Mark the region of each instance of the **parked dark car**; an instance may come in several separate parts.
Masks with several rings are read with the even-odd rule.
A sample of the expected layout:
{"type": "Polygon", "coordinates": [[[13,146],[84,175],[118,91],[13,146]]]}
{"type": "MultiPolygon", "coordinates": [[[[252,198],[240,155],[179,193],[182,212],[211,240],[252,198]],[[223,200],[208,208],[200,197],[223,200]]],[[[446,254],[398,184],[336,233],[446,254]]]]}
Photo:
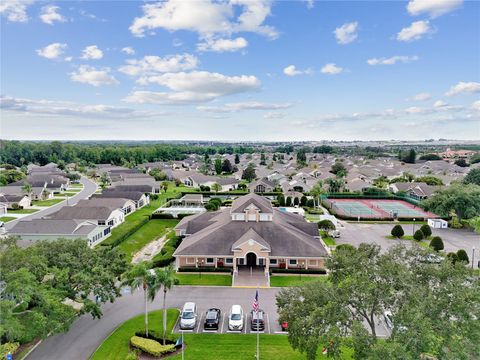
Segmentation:
{"type": "Polygon", "coordinates": [[[265,318],[265,314],[263,310],[258,310],[258,312],[253,310],[251,312],[251,330],[254,331],[264,331],[265,327],[265,323],[264,318],[265,318]]]}
{"type": "Polygon", "coordinates": [[[221,321],[221,313],[220,309],[215,308],[211,308],[207,310],[204,325],[204,329],[209,330],[218,330],[220,321],[221,321]]]}

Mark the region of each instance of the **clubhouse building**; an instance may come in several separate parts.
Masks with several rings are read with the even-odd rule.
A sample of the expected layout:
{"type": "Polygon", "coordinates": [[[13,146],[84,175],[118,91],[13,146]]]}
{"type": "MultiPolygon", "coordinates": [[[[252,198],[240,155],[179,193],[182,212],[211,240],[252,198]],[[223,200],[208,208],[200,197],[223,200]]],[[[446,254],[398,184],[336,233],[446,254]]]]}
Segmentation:
{"type": "Polygon", "coordinates": [[[320,239],[317,224],[306,222],[302,216],[285,212],[273,207],[271,203],[267,198],[252,193],[235,199],[231,208],[226,208],[213,212],[204,213],[183,218],[175,228],[177,236],[184,236],[183,240],[175,252],[176,268],[207,267],[230,267],[234,270],[243,267],[255,267],[267,269],[274,268],[297,269],[324,269],[328,254],[320,239]]]}

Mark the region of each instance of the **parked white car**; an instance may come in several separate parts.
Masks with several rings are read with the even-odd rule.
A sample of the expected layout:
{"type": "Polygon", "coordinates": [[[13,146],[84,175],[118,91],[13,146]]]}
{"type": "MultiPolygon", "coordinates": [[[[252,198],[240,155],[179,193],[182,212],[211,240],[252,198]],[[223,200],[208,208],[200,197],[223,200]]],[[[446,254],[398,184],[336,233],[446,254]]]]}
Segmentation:
{"type": "Polygon", "coordinates": [[[244,322],[244,313],[242,307],[239,305],[233,305],[230,310],[229,315],[228,326],[229,330],[234,331],[239,331],[243,330],[244,322]]]}
{"type": "Polygon", "coordinates": [[[191,330],[195,328],[197,320],[197,307],[195,303],[193,302],[188,302],[183,305],[180,321],[180,328],[183,330],[191,330]]]}

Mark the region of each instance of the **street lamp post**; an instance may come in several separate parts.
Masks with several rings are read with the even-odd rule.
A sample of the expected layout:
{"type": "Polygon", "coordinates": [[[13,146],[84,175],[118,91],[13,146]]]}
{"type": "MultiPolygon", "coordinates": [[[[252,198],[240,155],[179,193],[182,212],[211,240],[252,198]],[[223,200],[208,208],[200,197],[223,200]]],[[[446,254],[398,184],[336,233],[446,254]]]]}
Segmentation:
{"type": "Polygon", "coordinates": [[[300,268],[299,275],[301,281],[302,278],[302,272],[304,265],[304,261],[301,261],[299,264],[299,270],[300,268]]]}
{"type": "Polygon", "coordinates": [[[474,262],[475,258],[474,260],[475,254],[475,247],[473,247],[472,250],[472,262],[471,267],[473,270],[474,266],[474,262]]]}
{"type": "Polygon", "coordinates": [[[412,237],[414,235],[415,231],[415,220],[417,219],[413,218],[412,231],[412,237]]]}

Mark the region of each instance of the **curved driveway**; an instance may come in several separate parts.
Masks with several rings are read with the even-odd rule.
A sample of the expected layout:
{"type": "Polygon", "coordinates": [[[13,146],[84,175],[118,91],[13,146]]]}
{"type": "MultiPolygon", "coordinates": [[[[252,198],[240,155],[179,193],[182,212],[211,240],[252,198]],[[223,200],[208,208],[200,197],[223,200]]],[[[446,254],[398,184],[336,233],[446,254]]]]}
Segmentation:
{"type": "MultiPolygon", "coordinates": [[[[5,224],[7,232],[20,220],[29,220],[38,219],[55,212],[59,211],[62,207],[67,206],[67,200],[64,201],[44,209],[31,214],[9,222],[5,224]]],[[[68,198],[68,206],[74,205],[81,200],[86,199],[92,195],[97,189],[97,184],[86,177],[82,176],[80,181],[84,186],[80,192],[73,196],[68,198]]]]}

